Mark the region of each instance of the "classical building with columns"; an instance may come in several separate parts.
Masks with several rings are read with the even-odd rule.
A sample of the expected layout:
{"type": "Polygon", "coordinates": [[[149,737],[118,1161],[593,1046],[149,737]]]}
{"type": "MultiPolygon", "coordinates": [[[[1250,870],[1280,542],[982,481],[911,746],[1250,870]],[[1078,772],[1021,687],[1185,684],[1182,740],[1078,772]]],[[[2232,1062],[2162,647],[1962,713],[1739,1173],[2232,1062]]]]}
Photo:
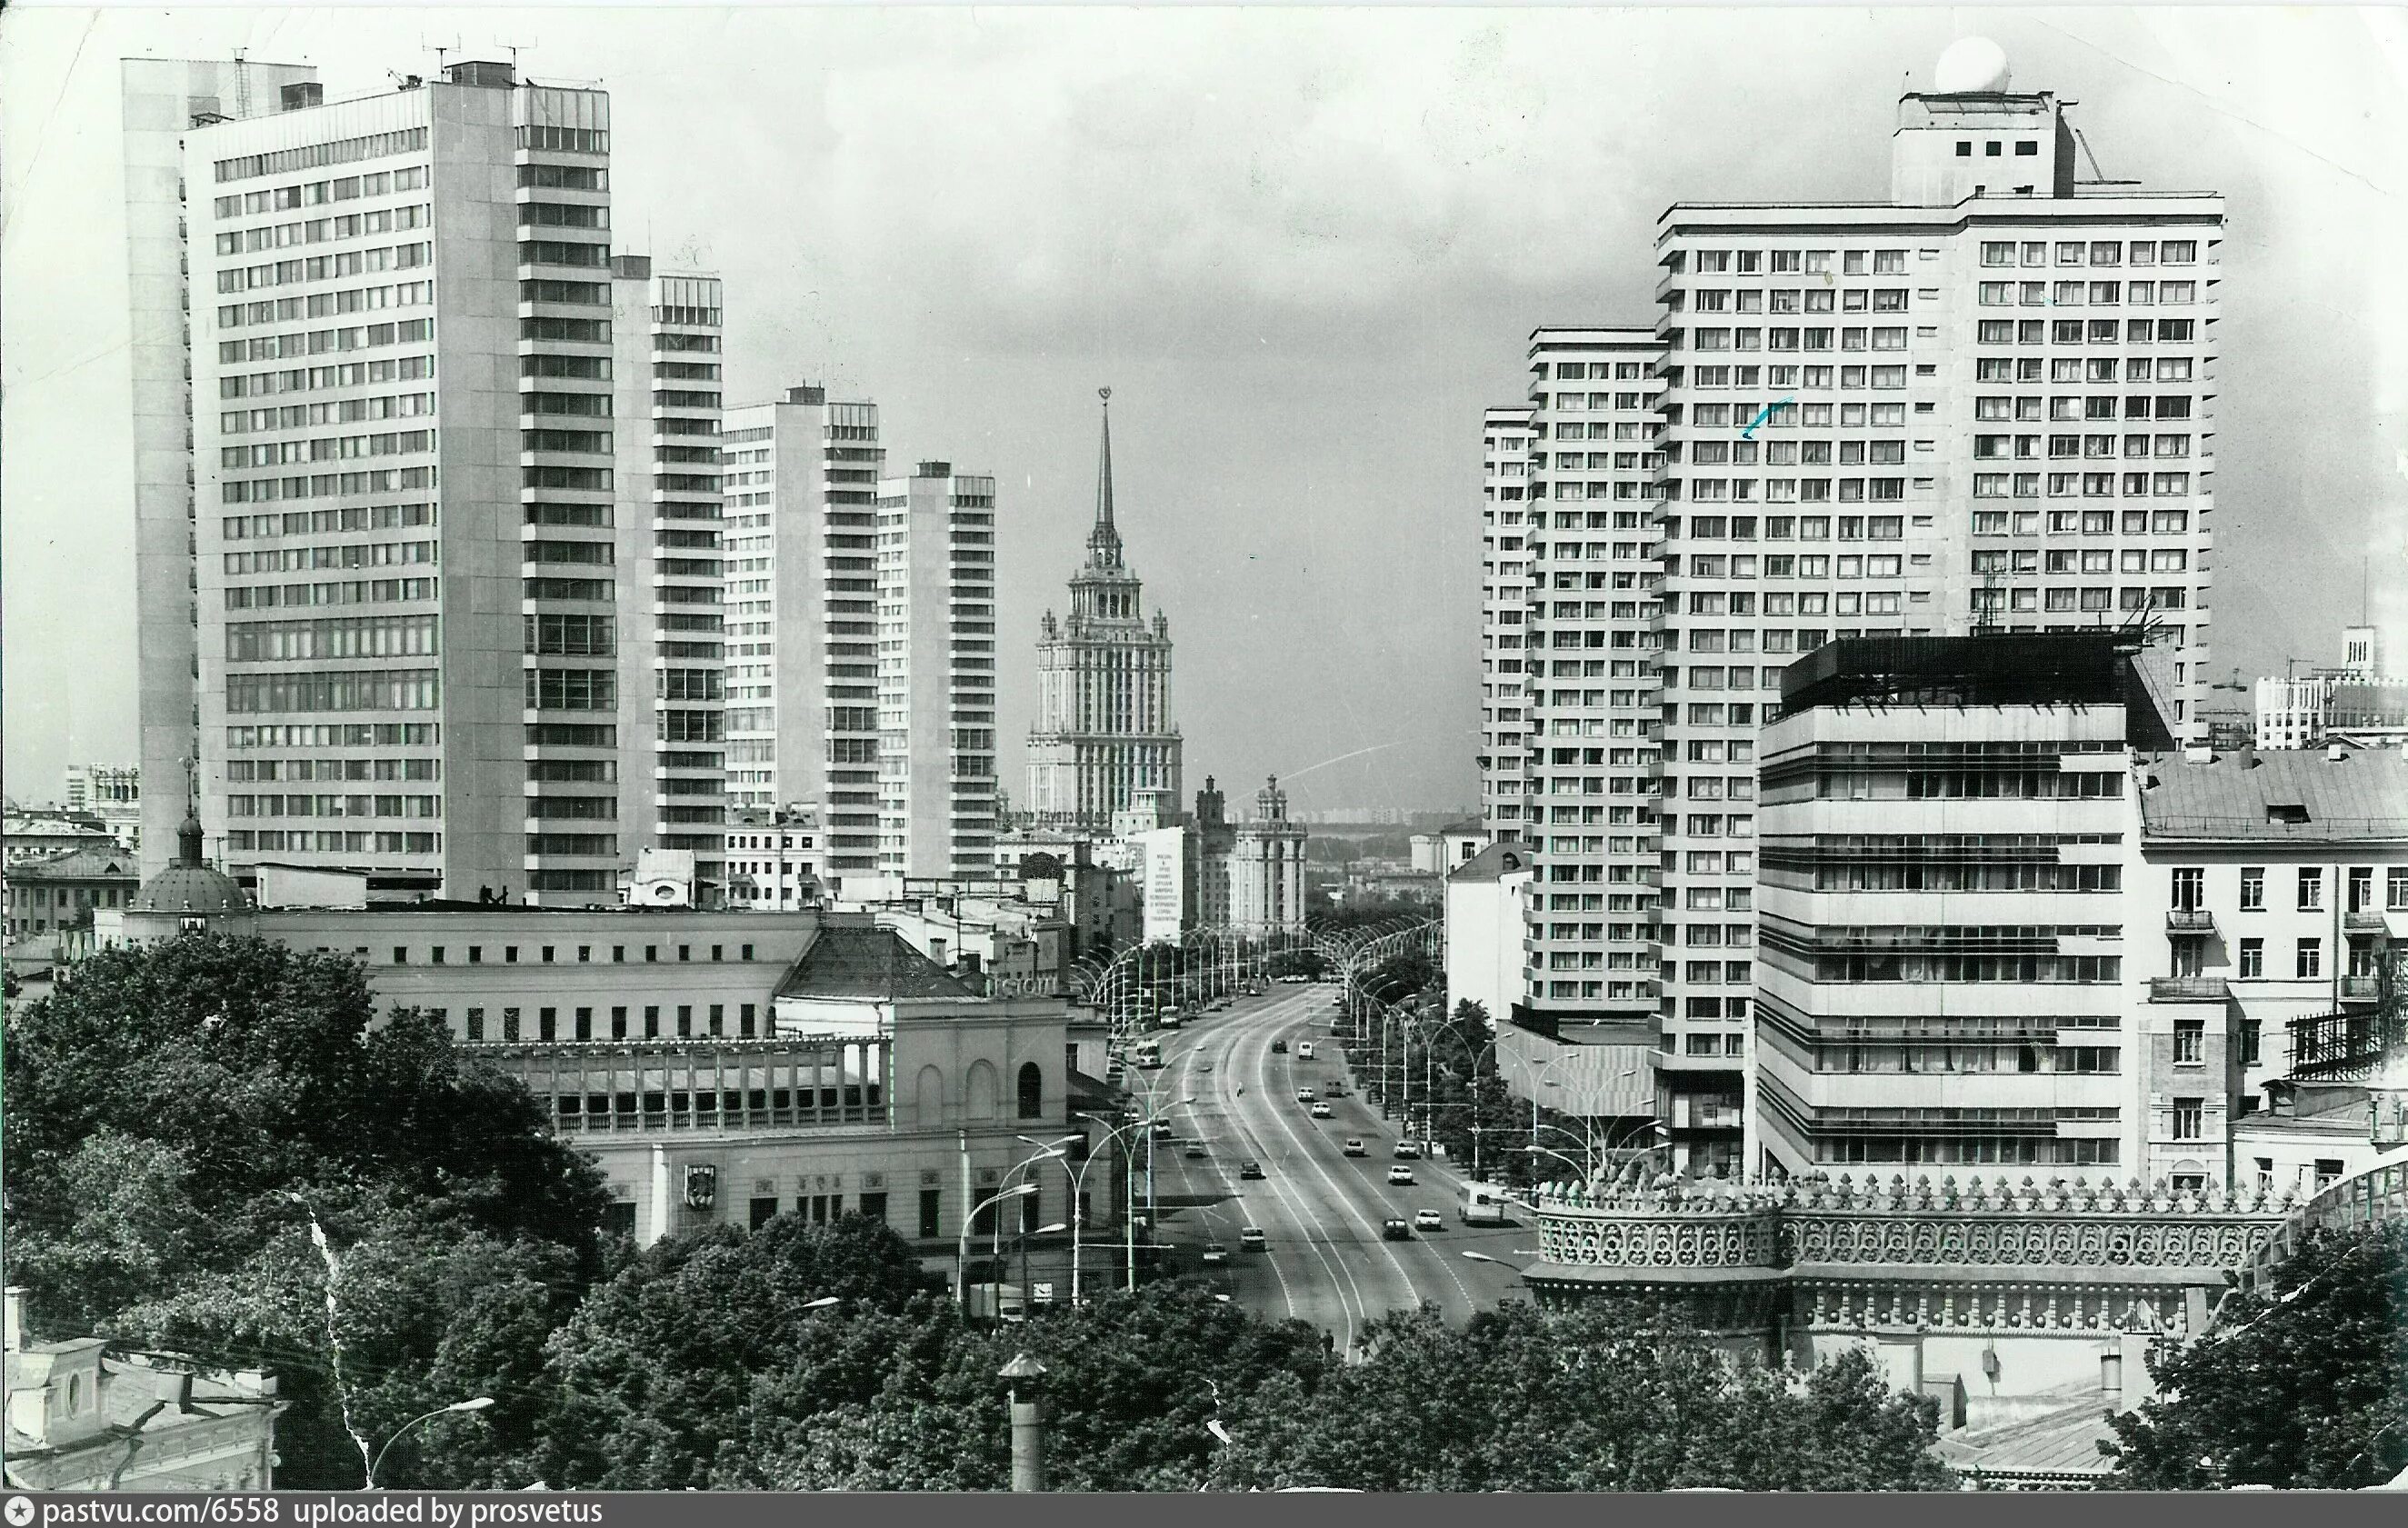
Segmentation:
{"type": "Polygon", "coordinates": [[[1050,609],[1043,618],[1039,652],[1040,712],[1028,738],[1029,805],[1036,827],[1103,834],[1111,831],[1114,818],[1149,795],[1176,804],[1182,797],[1182,737],[1171,718],[1171,643],[1167,617],[1158,610],[1149,619],[1143,614],[1141,582],[1125,563],[1115,521],[1108,401],[1107,388],[1094,524],[1087,538],[1087,559],[1069,579],[1069,613],[1059,621],[1050,609]]]}

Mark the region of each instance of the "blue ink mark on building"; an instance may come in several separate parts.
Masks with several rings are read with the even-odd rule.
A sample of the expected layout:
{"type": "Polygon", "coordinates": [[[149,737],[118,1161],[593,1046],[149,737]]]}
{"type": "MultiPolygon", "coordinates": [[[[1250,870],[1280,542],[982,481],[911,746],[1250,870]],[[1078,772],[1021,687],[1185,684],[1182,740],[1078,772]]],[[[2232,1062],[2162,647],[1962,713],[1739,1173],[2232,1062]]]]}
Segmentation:
{"type": "Polygon", "coordinates": [[[1763,406],[1757,414],[1742,431],[1742,438],[1752,440],[1756,431],[1770,421],[1776,408],[1795,402],[1794,395],[1787,395],[1780,399],[1763,406]]]}

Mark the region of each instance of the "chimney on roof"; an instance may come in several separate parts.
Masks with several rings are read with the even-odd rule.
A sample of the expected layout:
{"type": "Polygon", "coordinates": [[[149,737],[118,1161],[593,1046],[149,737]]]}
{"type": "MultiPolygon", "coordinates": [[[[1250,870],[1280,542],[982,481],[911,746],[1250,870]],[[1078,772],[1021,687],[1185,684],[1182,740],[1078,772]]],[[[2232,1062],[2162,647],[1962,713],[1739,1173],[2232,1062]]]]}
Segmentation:
{"type": "Polygon", "coordinates": [[[323,100],[323,86],[315,80],[284,84],[280,90],[280,110],[290,111],[322,105],[323,100]]]}
{"type": "Polygon", "coordinates": [[[788,388],[787,402],[792,405],[815,406],[824,405],[826,389],[821,385],[800,385],[788,388]]]}
{"type": "Polygon", "coordinates": [[[922,461],[918,465],[917,476],[924,478],[950,478],[952,474],[952,464],[949,461],[922,461]]]}
{"type": "Polygon", "coordinates": [[[2340,743],[2332,743],[2328,746],[2326,752],[2327,761],[2330,763],[2344,762],[2347,755],[2347,749],[2340,743]]]}

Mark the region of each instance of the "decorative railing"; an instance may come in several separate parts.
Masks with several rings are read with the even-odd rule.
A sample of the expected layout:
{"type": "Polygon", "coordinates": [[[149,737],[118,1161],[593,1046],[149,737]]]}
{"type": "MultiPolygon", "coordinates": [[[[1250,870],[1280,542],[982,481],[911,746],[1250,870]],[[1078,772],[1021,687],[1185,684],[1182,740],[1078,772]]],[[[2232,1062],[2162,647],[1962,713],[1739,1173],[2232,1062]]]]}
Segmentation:
{"type": "Polygon", "coordinates": [[[2157,1002],[2224,1001],[2228,995],[2228,979],[2220,977],[2188,976],[2151,978],[2151,999],[2157,1002]]]}
{"type": "Polygon", "coordinates": [[[2166,922],[2169,933],[2186,935],[2206,934],[2214,932],[2215,923],[2213,912],[2203,908],[2187,908],[2179,907],[2168,909],[2166,922]]]}
{"type": "Polygon", "coordinates": [[[1860,1184],[1844,1176],[1766,1182],[1671,1182],[1650,1187],[1550,1185],[1535,1196],[1541,1257],[1553,1264],[1630,1269],[1776,1269],[1799,1265],[2232,1269],[2243,1266],[2299,1203],[2293,1192],[2177,1191],[2166,1184],[1992,1179],[1868,1178],[1860,1184]]]}

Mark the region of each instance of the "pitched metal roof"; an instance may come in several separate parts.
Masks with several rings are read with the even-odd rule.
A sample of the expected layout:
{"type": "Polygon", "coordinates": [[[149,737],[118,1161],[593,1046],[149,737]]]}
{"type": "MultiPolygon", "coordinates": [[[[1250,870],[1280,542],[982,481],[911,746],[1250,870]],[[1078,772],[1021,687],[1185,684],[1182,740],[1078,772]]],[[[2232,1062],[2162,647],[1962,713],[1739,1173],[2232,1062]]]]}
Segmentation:
{"type": "Polygon", "coordinates": [[[2408,753],[2345,750],[2335,759],[2325,750],[2242,750],[2196,762],[2182,755],[2164,755],[2147,764],[2140,800],[2145,836],[2157,839],[2253,839],[2305,841],[2408,838],[2408,753]]]}
{"type": "Polygon", "coordinates": [[[11,879],[136,879],[133,855],[120,849],[96,847],[71,850],[59,855],[9,866],[6,874],[11,879]]]}
{"type": "Polygon", "coordinates": [[[871,1000],[978,996],[974,990],[917,950],[890,928],[823,925],[782,978],[774,994],[779,997],[871,1000]]]}

